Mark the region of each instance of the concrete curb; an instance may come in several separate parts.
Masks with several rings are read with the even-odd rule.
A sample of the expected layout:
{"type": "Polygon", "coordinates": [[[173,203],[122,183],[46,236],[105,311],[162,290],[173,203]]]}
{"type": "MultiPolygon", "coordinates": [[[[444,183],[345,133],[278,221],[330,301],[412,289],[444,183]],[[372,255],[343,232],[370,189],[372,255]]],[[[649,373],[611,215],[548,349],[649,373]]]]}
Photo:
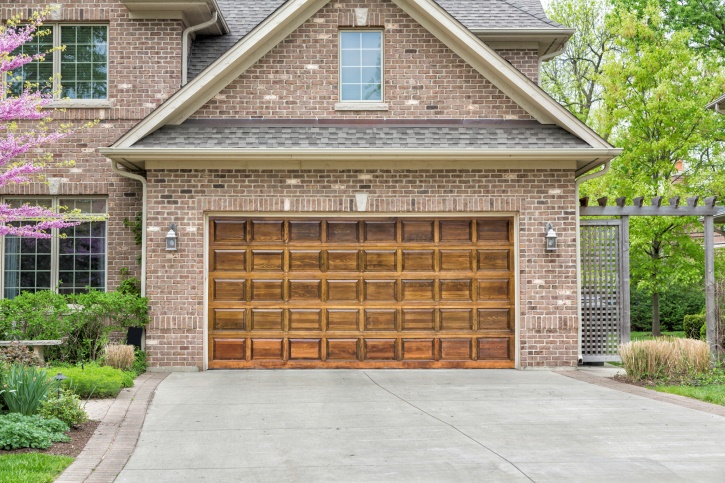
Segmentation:
{"type": "Polygon", "coordinates": [[[56,483],[66,483],[93,482],[98,483],[113,482],[131,456],[139,437],[148,407],[158,384],[169,375],[165,373],[146,373],[136,378],[134,387],[123,391],[116,398],[85,448],[72,464],[56,479],[56,483]]]}
{"type": "Polygon", "coordinates": [[[725,407],[674,394],[663,393],[637,386],[620,382],[610,378],[597,375],[582,371],[570,371],[557,373],[563,376],[607,388],[643,397],[654,400],[665,402],[707,413],[725,417],[725,407]]]}

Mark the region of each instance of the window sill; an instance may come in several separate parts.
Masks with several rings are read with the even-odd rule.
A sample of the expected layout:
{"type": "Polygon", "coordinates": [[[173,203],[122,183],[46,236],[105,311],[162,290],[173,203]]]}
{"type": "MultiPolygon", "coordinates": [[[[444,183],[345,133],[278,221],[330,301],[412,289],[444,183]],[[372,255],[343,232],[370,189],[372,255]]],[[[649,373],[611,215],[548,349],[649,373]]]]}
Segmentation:
{"type": "Polygon", "coordinates": [[[48,104],[46,107],[53,108],[101,108],[110,108],[114,106],[111,100],[102,100],[64,99],[54,101],[48,104]]]}
{"type": "Polygon", "coordinates": [[[334,109],[337,111],[386,111],[390,109],[387,103],[379,102],[341,102],[335,104],[334,109]]]}

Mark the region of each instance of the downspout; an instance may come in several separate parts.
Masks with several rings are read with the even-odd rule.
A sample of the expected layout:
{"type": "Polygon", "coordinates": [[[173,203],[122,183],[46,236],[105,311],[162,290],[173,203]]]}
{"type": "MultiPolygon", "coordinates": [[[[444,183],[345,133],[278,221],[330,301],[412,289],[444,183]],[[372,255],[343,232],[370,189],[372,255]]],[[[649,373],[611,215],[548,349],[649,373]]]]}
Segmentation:
{"type": "Polygon", "coordinates": [[[188,27],[183,31],[182,36],[182,87],[188,82],[188,47],[190,34],[216,24],[218,17],[218,13],[216,10],[210,20],[197,25],[188,27]]]}
{"type": "Polygon", "coordinates": [[[142,243],[141,266],[141,286],[140,290],[142,298],[146,296],[146,263],[147,241],[146,231],[147,219],[147,181],[144,176],[130,172],[126,170],[121,170],[118,165],[117,161],[112,160],[112,170],[120,176],[132,179],[141,182],[142,186],[142,243]]]}
{"type": "Polygon", "coordinates": [[[578,327],[578,360],[580,364],[583,360],[582,347],[582,308],[581,299],[582,295],[581,272],[580,235],[580,215],[579,192],[580,186],[583,182],[600,177],[608,172],[611,165],[611,161],[607,161],[604,165],[603,169],[595,173],[584,175],[576,179],[575,183],[576,201],[576,206],[575,215],[576,221],[575,225],[576,235],[576,262],[577,284],[577,305],[578,327]]]}

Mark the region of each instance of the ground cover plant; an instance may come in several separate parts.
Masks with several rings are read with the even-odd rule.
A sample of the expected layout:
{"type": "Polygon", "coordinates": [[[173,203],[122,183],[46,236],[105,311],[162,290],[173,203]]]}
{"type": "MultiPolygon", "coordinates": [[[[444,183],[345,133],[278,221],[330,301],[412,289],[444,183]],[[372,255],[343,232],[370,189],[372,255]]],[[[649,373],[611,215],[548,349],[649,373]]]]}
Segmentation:
{"type": "Polygon", "coordinates": [[[20,482],[49,483],[55,480],[59,474],[72,463],[74,458],[66,456],[62,456],[34,453],[26,453],[22,454],[8,454],[0,455],[0,481],[7,482],[20,482]]]}
{"type": "Polygon", "coordinates": [[[0,448],[7,450],[22,448],[39,448],[44,449],[50,447],[53,442],[66,442],[71,439],[65,434],[70,429],[67,424],[55,418],[46,419],[37,415],[31,416],[11,412],[0,417],[0,448]]]}
{"type": "Polygon", "coordinates": [[[82,398],[101,398],[114,397],[124,388],[132,387],[136,375],[134,372],[124,371],[108,366],[102,366],[94,362],[86,364],[53,366],[54,371],[61,372],[68,378],[63,381],[63,386],[82,398]]]}

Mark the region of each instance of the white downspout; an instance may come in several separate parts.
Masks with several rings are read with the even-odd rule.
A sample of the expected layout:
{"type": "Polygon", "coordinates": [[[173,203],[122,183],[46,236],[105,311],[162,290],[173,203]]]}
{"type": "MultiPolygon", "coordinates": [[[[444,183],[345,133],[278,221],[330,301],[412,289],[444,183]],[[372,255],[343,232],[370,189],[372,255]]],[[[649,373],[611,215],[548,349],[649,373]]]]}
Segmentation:
{"type": "Polygon", "coordinates": [[[216,10],[210,20],[197,25],[188,27],[183,31],[182,38],[182,86],[188,82],[188,47],[190,34],[192,33],[214,25],[218,19],[218,13],[216,10]]]}
{"type": "Polygon", "coordinates": [[[600,177],[608,172],[611,165],[611,161],[607,161],[603,169],[597,172],[579,177],[575,180],[576,198],[576,221],[575,225],[576,235],[576,262],[577,284],[577,305],[578,327],[578,361],[581,363],[583,359],[582,350],[582,319],[581,292],[582,288],[581,283],[580,234],[580,216],[579,191],[581,183],[593,179],[600,177]]]}
{"type": "Polygon", "coordinates": [[[117,161],[112,160],[112,170],[119,175],[128,178],[141,182],[142,186],[142,243],[141,266],[141,286],[140,290],[142,298],[146,296],[146,263],[147,241],[146,231],[147,219],[147,181],[145,177],[119,168],[117,161]]]}

